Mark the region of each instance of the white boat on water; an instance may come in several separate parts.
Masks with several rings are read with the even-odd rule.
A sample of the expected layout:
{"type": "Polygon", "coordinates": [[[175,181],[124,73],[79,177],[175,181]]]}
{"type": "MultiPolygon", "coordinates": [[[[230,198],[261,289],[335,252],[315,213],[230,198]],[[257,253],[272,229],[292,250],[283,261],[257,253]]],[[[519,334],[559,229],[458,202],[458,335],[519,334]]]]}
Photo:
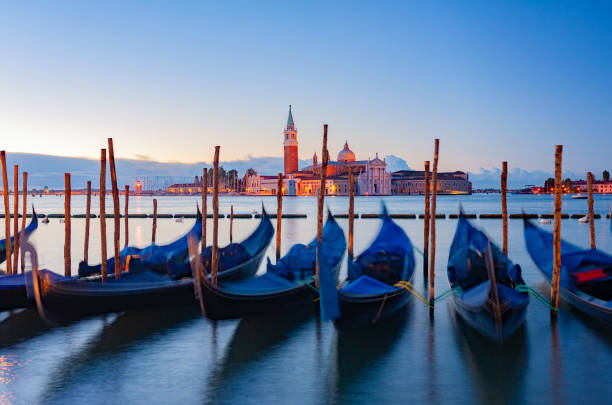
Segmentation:
{"type": "Polygon", "coordinates": [[[548,218],[541,218],[540,220],[539,218],[539,223],[542,224],[551,224],[552,220],[548,218]]]}
{"type": "Polygon", "coordinates": [[[586,215],[578,219],[578,222],[583,223],[588,223],[589,220],[588,215],[586,215]]]}
{"type": "Polygon", "coordinates": [[[571,199],[585,199],[589,198],[587,196],[580,193],[579,193],[572,195],[571,199]]]}

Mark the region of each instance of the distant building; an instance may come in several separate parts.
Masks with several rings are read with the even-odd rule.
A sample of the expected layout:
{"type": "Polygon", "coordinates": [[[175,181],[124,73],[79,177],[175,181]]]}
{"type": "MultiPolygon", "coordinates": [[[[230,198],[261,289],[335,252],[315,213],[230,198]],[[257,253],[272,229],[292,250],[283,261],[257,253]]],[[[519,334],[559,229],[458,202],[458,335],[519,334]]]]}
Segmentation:
{"type": "MultiPolygon", "coordinates": [[[[425,171],[420,171],[403,170],[392,173],[391,186],[392,194],[421,195],[425,193],[425,171]]],[[[469,180],[468,174],[460,171],[454,172],[442,172],[438,173],[438,181],[437,194],[472,194],[472,184],[469,180]]]]}
{"type": "Polygon", "coordinates": [[[194,183],[183,183],[181,184],[173,184],[167,188],[167,192],[173,194],[202,194],[202,185],[194,183]]]}
{"type": "Polygon", "coordinates": [[[295,127],[292,115],[291,106],[289,106],[289,113],[286,127],[284,131],[284,175],[286,176],[291,173],[298,171],[298,149],[297,130],[295,127]]]}
{"type": "MultiPolygon", "coordinates": [[[[593,181],[592,185],[593,193],[608,194],[612,193],[612,181],[604,182],[606,181],[593,181]]],[[[588,186],[586,180],[579,180],[577,181],[571,181],[571,188],[579,192],[588,192],[588,186]]]]}

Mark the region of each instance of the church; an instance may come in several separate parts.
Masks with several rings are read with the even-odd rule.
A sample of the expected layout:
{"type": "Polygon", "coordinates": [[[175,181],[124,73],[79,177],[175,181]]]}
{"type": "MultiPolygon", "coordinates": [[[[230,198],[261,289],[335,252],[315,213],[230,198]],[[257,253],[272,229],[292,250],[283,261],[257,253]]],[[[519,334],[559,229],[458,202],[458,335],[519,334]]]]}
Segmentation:
{"type": "MultiPolygon", "coordinates": [[[[374,159],[357,160],[354,152],[350,149],[347,141],[339,152],[335,161],[328,161],[326,182],[325,186],[327,195],[349,195],[349,171],[352,170],[354,174],[356,195],[391,195],[391,174],[386,171],[386,162],[378,157],[378,152],[374,159]]],[[[311,165],[298,169],[298,133],[294,121],[291,106],[289,106],[289,112],[286,126],[283,133],[284,159],[283,188],[283,195],[317,195],[320,187],[320,181],[321,167],[316,153],[314,154],[311,165]]],[[[258,176],[256,183],[258,187],[258,192],[264,194],[275,194],[278,182],[277,176],[258,176]]]]}

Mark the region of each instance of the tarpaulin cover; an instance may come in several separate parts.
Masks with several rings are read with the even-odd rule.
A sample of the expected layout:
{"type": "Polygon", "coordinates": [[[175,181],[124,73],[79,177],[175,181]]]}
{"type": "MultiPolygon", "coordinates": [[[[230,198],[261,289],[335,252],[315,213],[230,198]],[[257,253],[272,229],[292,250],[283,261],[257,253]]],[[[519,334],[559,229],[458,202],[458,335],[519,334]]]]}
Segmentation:
{"type": "MultiPolygon", "coordinates": [[[[308,245],[298,244],[293,245],[287,254],[281,258],[278,264],[272,265],[268,257],[268,262],[267,271],[275,273],[290,280],[302,279],[315,274],[315,255],[317,242],[315,237],[308,245]]],[[[322,252],[331,268],[339,262],[343,255],[346,248],[346,241],[344,233],[331,214],[328,214],[327,220],[324,226],[322,234],[322,252]]]]}
{"type": "MultiPolygon", "coordinates": [[[[24,272],[26,273],[7,275],[0,278],[0,291],[5,291],[18,289],[22,289],[27,286],[32,286],[32,272],[30,271],[24,272]]],[[[45,276],[54,281],[58,281],[71,279],[69,277],[65,277],[47,270],[42,270],[38,271],[41,275],[45,276]]]]}
{"type": "Polygon", "coordinates": [[[339,300],[336,288],[336,277],[333,275],[323,251],[321,244],[318,244],[319,274],[319,291],[321,318],[327,320],[334,320],[340,318],[339,300]]]}
{"type": "MultiPolygon", "coordinates": [[[[233,268],[245,262],[267,247],[271,240],[274,234],[274,228],[268,216],[264,210],[258,226],[246,239],[239,243],[232,243],[225,247],[219,249],[219,273],[233,268]]],[[[168,262],[167,271],[173,278],[179,278],[187,276],[191,276],[191,267],[188,259],[178,262],[173,260],[168,262]]],[[[210,273],[211,269],[212,250],[212,246],[208,246],[201,255],[200,258],[206,273],[210,273]]]]}
{"type": "MultiPolygon", "coordinates": [[[[291,248],[289,253],[280,260],[278,265],[271,264],[268,258],[267,273],[243,280],[222,282],[219,285],[222,290],[237,294],[254,295],[274,293],[300,286],[298,280],[307,279],[315,274],[314,266],[316,238],[309,246],[300,244],[291,248]]],[[[343,232],[331,215],[329,215],[323,230],[323,242],[325,246],[321,249],[321,253],[325,258],[327,265],[334,266],[338,264],[346,248],[346,244],[343,232]]]]}
{"type": "MultiPolygon", "coordinates": [[[[190,234],[194,236],[196,240],[200,240],[202,235],[202,217],[198,208],[196,222],[189,232],[170,244],[164,245],[159,245],[153,244],[144,248],[140,248],[129,246],[120,251],[120,257],[123,264],[128,255],[134,256],[135,255],[139,256],[138,260],[134,260],[129,270],[134,271],[149,269],[165,273],[167,272],[167,262],[172,260],[177,261],[182,261],[186,259],[188,255],[188,238],[190,234]]],[[[101,265],[89,265],[84,262],[79,262],[79,276],[84,277],[101,273],[101,265]]],[[[109,272],[113,272],[115,261],[114,257],[107,260],[107,265],[109,272]]]]}
{"type": "MultiPolygon", "coordinates": [[[[581,278],[574,274],[594,270],[600,270],[601,277],[589,281],[590,286],[580,285],[580,290],[609,302],[612,296],[612,256],[595,249],[585,249],[561,240],[561,260],[560,285],[567,290],[574,292],[577,288],[577,281],[581,278]]],[[[524,235],[527,249],[536,266],[545,274],[548,279],[552,279],[553,265],[553,234],[537,226],[525,218],[524,223],[524,235]]]]}
{"type": "Polygon", "coordinates": [[[471,225],[462,213],[459,218],[455,235],[450,248],[447,271],[450,283],[452,287],[460,286],[463,290],[467,290],[489,279],[486,262],[487,251],[490,246],[493,259],[495,274],[497,283],[507,285],[513,288],[517,284],[524,284],[521,274],[520,266],[514,265],[484,233],[471,225]]]}
{"type": "Polygon", "coordinates": [[[384,204],[383,203],[381,216],[382,220],[382,225],[376,238],[366,250],[353,262],[349,261],[348,272],[348,280],[352,281],[357,279],[363,275],[367,275],[378,280],[391,285],[401,280],[409,280],[414,270],[415,262],[413,252],[413,247],[410,240],[403,230],[391,219],[384,204]]]}
{"type": "MultiPolygon", "coordinates": [[[[27,238],[31,235],[30,234],[36,230],[38,226],[38,219],[35,211],[33,207],[32,208],[33,212],[31,221],[24,230],[25,234],[24,236],[27,238]]],[[[0,264],[6,260],[6,239],[2,239],[0,242],[0,264]]],[[[14,244],[14,236],[10,236],[11,244],[11,249],[12,249],[11,253],[13,252],[14,244]]],[[[19,239],[20,236],[22,231],[18,231],[17,238],[19,239]]]]}
{"type": "Polygon", "coordinates": [[[340,289],[343,294],[364,295],[377,295],[389,293],[397,291],[398,288],[375,279],[366,275],[362,275],[356,280],[340,289]]]}

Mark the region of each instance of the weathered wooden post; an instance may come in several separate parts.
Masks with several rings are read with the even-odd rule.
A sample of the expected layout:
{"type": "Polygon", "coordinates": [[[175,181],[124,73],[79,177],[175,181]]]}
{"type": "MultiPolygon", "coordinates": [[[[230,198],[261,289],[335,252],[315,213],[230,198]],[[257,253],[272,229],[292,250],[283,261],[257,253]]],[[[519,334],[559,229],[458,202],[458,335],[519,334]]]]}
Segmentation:
{"type": "Polygon", "coordinates": [[[220,146],[215,146],[215,152],[213,166],[213,197],[212,201],[213,207],[213,238],[212,247],[211,270],[211,282],[215,285],[217,284],[218,264],[218,212],[219,208],[218,197],[219,181],[218,176],[219,154],[220,146]]]}
{"type": "Polygon", "coordinates": [[[430,302],[430,313],[433,314],[435,294],[435,262],[436,240],[435,226],[436,222],[436,210],[437,188],[438,172],[437,174],[438,166],[439,144],[439,139],[435,139],[433,170],[432,190],[431,213],[431,248],[431,252],[429,270],[430,274],[429,279],[429,284],[430,290],[429,294],[430,302]]]}
{"type": "MultiPolygon", "coordinates": [[[[23,192],[23,211],[21,227],[21,235],[25,235],[26,222],[27,210],[27,186],[28,172],[23,172],[23,186],[22,184],[23,192]]],[[[21,262],[21,273],[24,273],[25,269],[25,256],[23,253],[23,249],[22,247],[21,262]]]]}
{"type": "Polygon", "coordinates": [[[429,242],[430,210],[430,191],[431,187],[430,180],[430,161],[424,161],[424,174],[425,178],[424,185],[425,200],[424,225],[424,236],[423,259],[423,276],[424,280],[428,280],[429,242]]]}
{"type": "Polygon", "coordinates": [[[501,192],[502,214],[502,229],[503,251],[504,255],[508,256],[508,225],[507,202],[506,196],[507,194],[507,161],[502,161],[501,186],[501,192]]]}
{"type": "MultiPolygon", "coordinates": [[[[13,274],[18,274],[18,269],[19,255],[18,257],[19,249],[19,187],[18,181],[19,179],[19,169],[18,165],[14,165],[14,200],[13,233],[14,237],[13,252],[13,274]]],[[[10,251],[6,253],[10,256],[10,251]]]]}
{"type": "Polygon", "coordinates": [[[349,168],[349,201],[348,224],[348,257],[352,262],[354,255],[353,247],[354,239],[354,173],[352,168],[349,168]]]}
{"type": "Polygon", "coordinates": [[[588,197],[588,214],[590,237],[590,245],[591,249],[595,249],[596,247],[595,233],[594,214],[593,207],[594,203],[593,198],[593,189],[592,185],[593,181],[593,175],[591,171],[587,173],[588,197]]]}
{"type": "Polygon", "coordinates": [[[125,185],[125,201],[124,216],[125,238],[124,247],[128,247],[129,237],[129,227],[128,220],[129,198],[129,185],[125,185]]]}
{"type": "Polygon", "coordinates": [[[70,278],[71,274],[71,217],[70,213],[71,199],[71,194],[70,173],[65,173],[65,230],[64,260],[65,270],[65,276],[70,278]]]}
{"type": "Polygon", "coordinates": [[[554,215],[553,248],[553,271],[551,285],[551,303],[554,310],[551,311],[551,317],[556,320],[558,305],[558,297],[561,263],[561,217],[562,195],[562,157],[563,145],[557,145],[555,152],[555,160],[554,215]]]}
{"type": "Polygon", "coordinates": [[[155,244],[156,235],[157,219],[157,199],[153,199],[153,215],[152,234],[152,243],[155,244]]]}
{"type": "Polygon", "coordinates": [[[5,228],[6,250],[6,270],[7,274],[12,274],[12,259],[11,255],[12,249],[10,223],[11,219],[10,215],[9,196],[9,191],[7,171],[6,160],[6,155],[5,151],[0,151],[0,161],[2,168],[3,185],[3,189],[5,220],[5,228]]]}
{"type": "Polygon", "coordinates": [[[100,236],[101,245],[101,273],[102,281],[103,283],[106,279],[108,271],[107,264],[107,244],[106,221],[105,201],[106,189],[106,149],[101,149],[101,163],[100,180],[99,197],[100,203],[99,210],[101,237],[100,236]]]}
{"type": "Polygon", "coordinates": [[[281,237],[282,215],[282,174],[278,172],[277,193],[277,218],[276,241],[276,263],[278,263],[280,259],[281,255],[281,237]]]}
{"type": "Polygon", "coordinates": [[[202,187],[202,243],[202,247],[201,249],[203,253],[206,248],[206,246],[207,234],[206,236],[207,228],[207,201],[208,179],[208,172],[207,168],[203,168],[202,187]]]}
{"type": "Polygon", "coordinates": [[[84,252],[83,259],[85,263],[88,263],[88,251],[89,243],[90,223],[91,201],[91,181],[87,181],[86,202],[86,208],[85,229],[84,248],[84,252]]]}
{"type": "Polygon", "coordinates": [[[230,222],[229,233],[230,245],[233,241],[233,224],[234,214],[233,205],[231,205],[230,210],[230,222]]]}
{"type": "Polygon", "coordinates": [[[114,266],[115,278],[120,278],[121,270],[120,243],[120,218],[119,195],[118,189],[114,155],[113,142],[112,138],[108,138],[109,158],[109,162],[111,177],[112,194],[113,198],[114,212],[114,266]]]}
{"type": "MultiPolygon", "coordinates": [[[[323,216],[324,204],[324,198],[326,190],[326,174],[328,163],[327,139],[328,125],[324,123],[324,129],[322,149],[322,158],[320,182],[320,186],[318,198],[317,228],[317,243],[322,243],[323,216]]],[[[316,269],[315,287],[318,288],[319,272],[318,250],[316,253],[316,262],[315,271],[316,269]]]]}

